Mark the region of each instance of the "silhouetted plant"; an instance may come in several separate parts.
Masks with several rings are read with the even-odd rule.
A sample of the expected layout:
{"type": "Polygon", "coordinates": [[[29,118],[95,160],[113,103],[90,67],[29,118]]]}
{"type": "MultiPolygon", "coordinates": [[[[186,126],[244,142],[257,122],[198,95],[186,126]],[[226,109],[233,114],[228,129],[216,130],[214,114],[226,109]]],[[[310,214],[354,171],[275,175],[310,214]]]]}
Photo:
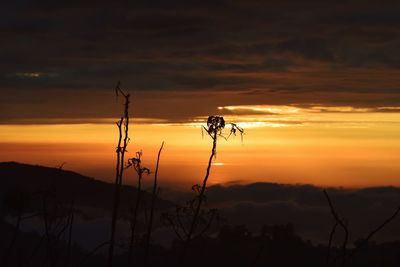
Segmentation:
{"type": "Polygon", "coordinates": [[[74,206],[74,201],[72,201],[71,204],[70,213],[68,219],[69,230],[68,232],[67,251],[67,253],[65,265],[67,267],[70,265],[71,251],[72,239],[72,235],[74,220],[75,211],[74,206]]]}
{"type": "Polygon", "coordinates": [[[343,228],[345,234],[343,242],[341,248],[341,255],[334,259],[332,266],[335,266],[336,261],[339,259],[341,260],[341,265],[342,267],[346,266],[346,264],[360,249],[368,244],[372,237],[384,228],[388,224],[395,219],[400,212],[400,205],[391,216],[386,219],[378,226],[368,233],[365,239],[358,240],[354,249],[350,253],[350,255],[347,255],[347,247],[349,232],[347,225],[347,220],[340,217],[335,209],[327,191],[323,189],[323,192],[328,202],[330,209],[330,211],[335,221],[335,222],[330,233],[327,256],[324,266],[328,266],[330,261],[331,251],[333,238],[337,227],[339,226],[343,228]]]}
{"type": "Polygon", "coordinates": [[[44,225],[44,236],[43,234],[45,245],[45,256],[43,264],[46,265],[48,261],[51,266],[55,266],[60,258],[59,256],[58,245],[61,238],[67,229],[71,229],[73,221],[71,219],[73,209],[64,205],[57,197],[55,193],[51,191],[44,191],[40,193],[42,200],[42,217],[44,225]]]}
{"type": "Polygon", "coordinates": [[[115,89],[117,97],[120,93],[124,98],[124,114],[116,124],[117,124],[119,134],[116,151],[117,155],[116,169],[115,178],[115,187],[113,203],[113,207],[111,223],[111,227],[109,247],[107,265],[108,267],[112,267],[113,263],[114,248],[115,242],[115,234],[119,211],[120,197],[120,193],[121,189],[124,170],[124,160],[125,154],[127,150],[127,146],[130,139],[128,135],[129,123],[129,111],[130,97],[129,93],[123,92],[120,87],[120,83],[119,81],[115,89]],[[124,130],[121,128],[124,127],[124,130]]]}
{"type": "Polygon", "coordinates": [[[2,266],[7,266],[8,259],[12,255],[11,251],[15,244],[20,231],[20,226],[23,221],[34,218],[40,218],[43,220],[44,228],[44,232],[40,241],[33,249],[29,257],[18,257],[18,261],[24,266],[28,266],[35,255],[43,244],[45,245],[44,252],[45,252],[45,256],[43,260],[43,265],[48,263],[54,267],[60,259],[59,242],[67,229],[72,227],[71,214],[71,209],[65,207],[61,201],[57,199],[55,193],[49,190],[45,190],[34,194],[30,192],[9,192],[4,202],[7,210],[12,215],[17,217],[17,220],[10,244],[3,260],[2,266]],[[39,196],[42,203],[42,209],[40,212],[35,210],[35,201],[34,196],[39,196]]]}
{"type": "Polygon", "coordinates": [[[337,220],[334,220],[334,223],[331,230],[329,237],[328,243],[327,254],[324,266],[327,267],[328,267],[330,260],[332,245],[333,239],[337,228],[339,224],[337,220]]]}
{"type": "MultiPolygon", "coordinates": [[[[213,159],[216,157],[217,149],[217,143],[219,136],[227,140],[232,135],[236,135],[238,131],[242,136],[244,132],[243,129],[234,123],[226,123],[222,116],[208,116],[206,127],[202,126],[202,132],[206,132],[212,139],[212,147],[206,170],[205,176],[201,185],[193,185],[192,190],[197,194],[194,199],[188,202],[186,206],[177,208],[174,216],[170,214],[163,214],[163,221],[173,229],[179,238],[183,240],[183,247],[182,252],[179,258],[179,265],[184,264],[186,252],[191,241],[198,230],[199,222],[203,222],[204,216],[206,214],[210,214],[209,219],[211,222],[215,218],[216,210],[211,210],[207,212],[201,212],[202,205],[205,198],[205,191],[207,187],[207,184],[211,169],[213,159]],[[227,125],[230,125],[230,131],[228,136],[223,135],[223,131],[227,125]],[[181,220],[187,220],[188,224],[186,228],[186,223],[181,220]],[[181,233],[178,232],[180,228],[181,233]]],[[[202,228],[198,234],[203,234],[205,230],[202,228]]],[[[210,223],[207,222],[204,224],[209,227],[210,223]]]]}
{"type": "Polygon", "coordinates": [[[144,256],[144,267],[146,267],[148,262],[149,252],[150,243],[151,239],[153,224],[154,213],[155,207],[156,197],[157,199],[158,186],[157,181],[158,183],[158,173],[160,157],[162,150],[164,146],[164,142],[162,142],[160,149],[159,148],[157,159],[155,172],[152,190],[152,194],[150,210],[150,214],[147,232],[146,237],[145,249],[144,256]]]}
{"type": "MultiPolygon", "coordinates": [[[[185,205],[176,205],[174,212],[169,212],[161,214],[161,220],[162,224],[172,229],[180,241],[184,243],[188,236],[188,231],[192,223],[193,217],[196,211],[196,204],[198,200],[198,190],[196,185],[191,189],[195,192],[196,196],[192,199],[186,202],[185,205]]],[[[198,217],[197,230],[197,236],[200,236],[206,233],[208,229],[212,226],[213,222],[218,222],[222,221],[217,209],[208,209],[203,207],[200,211],[198,217]]]]}
{"type": "Polygon", "coordinates": [[[150,170],[146,167],[142,167],[141,156],[142,158],[142,152],[140,151],[141,152],[136,152],[136,156],[137,157],[128,159],[128,163],[127,168],[133,167],[138,177],[137,190],[137,192],[135,206],[132,212],[132,218],[130,219],[131,231],[131,235],[129,244],[128,255],[128,265],[126,266],[130,267],[132,263],[133,251],[135,235],[136,228],[138,220],[139,209],[141,202],[141,198],[142,184],[143,174],[150,174],[150,170]]]}
{"type": "Polygon", "coordinates": [[[10,214],[16,217],[15,229],[8,247],[6,252],[2,261],[2,266],[5,267],[8,265],[8,261],[10,256],[18,237],[20,231],[20,227],[21,223],[24,218],[23,217],[24,212],[28,209],[31,197],[29,193],[21,192],[11,192],[7,194],[4,200],[5,207],[10,214]]]}
{"type": "Polygon", "coordinates": [[[360,238],[356,244],[356,248],[354,249],[353,249],[348,258],[351,259],[359,250],[365,246],[367,246],[374,235],[375,235],[380,231],[387,225],[397,217],[400,212],[400,206],[394,211],[395,212],[386,219],[379,225],[375,228],[370,231],[365,238],[361,239],[360,238]]]}
{"type": "MultiPolygon", "coordinates": [[[[340,217],[336,211],[330,198],[326,190],[322,190],[328,202],[330,209],[330,211],[335,221],[335,223],[333,227],[330,235],[330,239],[329,250],[331,245],[333,236],[335,232],[337,226],[343,227],[342,228],[344,232],[344,237],[341,249],[342,253],[341,258],[341,266],[345,266],[346,262],[346,251],[348,240],[349,232],[346,219],[340,217]]],[[[330,252],[328,252],[327,261],[326,259],[326,264],[328,264],[329,260],[330,252]]]]}

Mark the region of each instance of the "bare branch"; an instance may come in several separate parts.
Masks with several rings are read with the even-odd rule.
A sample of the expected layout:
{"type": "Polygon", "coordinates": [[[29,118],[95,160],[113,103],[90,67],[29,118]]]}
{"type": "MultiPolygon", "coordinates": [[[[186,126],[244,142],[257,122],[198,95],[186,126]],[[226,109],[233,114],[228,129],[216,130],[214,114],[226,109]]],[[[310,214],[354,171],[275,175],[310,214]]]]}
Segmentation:
{"type": "Polygon", "coordinates": [[[123,95],[125,100],[124,107],[124,114],[121,118],[116,124],[117,124],[119,134],[118,139],[116,152],[117,154],[116,171],[115,178],[113,206],[111,225],[111,229],[108,254],[107,265],[108,267],[112,267],[113,263],[114,248],[115,244],[115,239],[116,223],[118,219],[119,208],[120,198],[120,192],[122,184],[123,175],[124,169],[124,157],[127,150],[127,146],[130,139],[128,135],[129,125],[129,113],[130,95],[122,91],[120,87],[121,84],[119,80],[115,89],[116,94],[117,98],[119,94],[123,95]],[[122,125],[124,126],[124,130],[122,129],[122,125]]]}
{"type": "Polygon", "coordinates": [[[336,220],[335,222],[330,233],[328,245],[328,248],[326,260],[324,266],[327,267],[329,264],[331,252],[332,244],[334,235],[338,225],[338,223],[336,220]]]}
{"type": "Polygon", "coordinates": [[[341,266],[345,266],[346,262],[346,252],[348,240],[349,233],[347,225],[347,223],[344,219],[340,218],[336,211],[328,194],[326,190],[323,190],[323,192],[327,200],[330,207],[331,214],[332,214],[337,224],[341,226],[344,231],[345,234],[342,246],[342,262],[341,266]]]}
{"type": "Polygon", "coordinates": [[[350,255],[349,258],[351,258],[363,247],[367,245],[374,235],[380,231],[387,225],[397,217],[397,216],[400,212],[400,206],[399,206],[392,215],[385,220],[378,226],[370,232],[360,245],[355,248],[350,255]]]}

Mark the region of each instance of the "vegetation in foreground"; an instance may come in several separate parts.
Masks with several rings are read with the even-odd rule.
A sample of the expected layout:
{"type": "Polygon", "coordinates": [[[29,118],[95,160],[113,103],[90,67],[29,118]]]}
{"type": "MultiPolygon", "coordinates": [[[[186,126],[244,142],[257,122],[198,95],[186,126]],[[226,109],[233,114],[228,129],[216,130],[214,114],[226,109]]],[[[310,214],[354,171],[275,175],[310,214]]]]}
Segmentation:
{"type": "Polygon", "coordinates": [[[119,82],[115,93],[124,97],[124,112],[117,124],[119,133],[116,151],[116,171],[113,196],[105,200],[112,214],[111,219],[110,237],[89,251],[85,251],[73,242],[74,220],[81,204],[76,202],[84,199],[90,203],[91,194],[79,197],[64,190],[59,193],[57,181],[50,181],[34,189],[4,191],[2,204],[1,235],[2,266],[128,266],[180,266],[360,266],[400,266],[399,246],[398,242],[377,245],[372,242],[374,236],[399,215],[400,208],[396,209],[393,214],[355,243],[353,248],[349,248],[349,231],[347,219],[339,214],[327,191],[323,191],[330,209],[333,221],[328,244],[316,246],[296,235],[292,224],[264,226],[259,234],[253,235],[245,225],[233,226],[219,217],[218,210],[207,208],[206,197],[207,182],[210,177],[212,162],[217,152],[217,142],[219,138],[227,139],[238,132],[243,136],[244,130],[231,122],[229,135],[224,135],[223,130],[227,124],[221,116],[210,116],[204,130],[212,140],[212,147],[203,183],[191,187],[196,196],[184,205],[177,205],[161,214],[160,219],[164,226],[168,227],[177,236],[171,248],[163,247],[152,242],[153,221],[157,203],[157,178],[160,155],[164,144],[162,144],[158,155],[152,193],[147,196],[151,203],[150,211],[142,196],[141,183],[143,175],[152,173],[149,169],[141,165],[142,152],[137,152],[135,158],[125,159],[129,140],[129,94],[120,89],[119,82]],[[128,209],[123,211],[123,182],[125,171],[133,167],[138,178],[138,185],[134,194],[126,196],[128,209]],[[130,221],[130,237],[128,242],[120,242],[117,238],[118,223],[123,213],[130,221]],[[22,222],[35,218],[43,223],[42,234],[22,232],[21,227],[22,222]],[[339,228],[344,234],[339,246],[335,246],[333,241],[339,228]],[[140,222],[139,215],[143,216],[144,231],[140,231],[136,228],[140,222]],[[14,225],[9,223],[10,216],[16,220],[14,225]],[[101,253],[107,247],[107,255],[101,253]]]}

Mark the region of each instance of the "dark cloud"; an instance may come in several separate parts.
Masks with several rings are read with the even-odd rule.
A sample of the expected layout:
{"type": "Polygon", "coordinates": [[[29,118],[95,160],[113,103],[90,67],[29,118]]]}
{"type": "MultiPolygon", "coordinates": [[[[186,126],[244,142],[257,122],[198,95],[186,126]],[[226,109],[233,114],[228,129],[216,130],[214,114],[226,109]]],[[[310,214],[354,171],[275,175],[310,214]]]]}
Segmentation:
{"type": "Polygon", "coordinates": [[[0,90],[35,90],[39,89],[86,90],[92,89],[107,90],[118,80],[122,80],[128,89],[140,91],[230,91],[289,92],[295,97],[305,92],[332,93],[331,98],[334,103],[336,92],[395,94],[399,92],[400,41],[398,28],[400,7],[396,2],[352,1],[323,2],[319,1],[255,1],[235,0],[213,1],[116,1],[112,3],[103,1],[17,1],[5,4],[0,12],[0,32],[2,36],[2,48],[0,52],[0,90]],[[39,73],[38,77],[24,74],[39,73]]]}

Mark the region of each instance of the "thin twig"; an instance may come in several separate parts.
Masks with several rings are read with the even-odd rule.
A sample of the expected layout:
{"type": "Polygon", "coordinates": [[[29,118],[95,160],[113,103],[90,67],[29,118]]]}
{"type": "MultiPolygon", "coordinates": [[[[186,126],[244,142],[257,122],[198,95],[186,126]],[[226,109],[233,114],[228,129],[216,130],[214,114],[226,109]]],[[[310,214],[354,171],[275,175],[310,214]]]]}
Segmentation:
{"type": "Polygon", "coordinates": [[[216,210],[212,210],[211,212],[211,216],[208,220],[208,222],[203,229],[199,234],[199,236],[202,236],[210,227],[216,216],[216,210]]]}
{"type": "Polygon", "coordinates": [[[70,265],[71,252],[72,238],[72,234],[74,219],[74,212],[75,214],[74,205],[74,201],[72,201],[71,204],[69,220],[69,225],[68,238],[67,249],[67,253],[65,265],[67,267],[70,265]]]}
{"type": "Polygon", "coordinates": [[[349,256],[349,258],[351,258],[363,247],[367,245],[373,236],[381,230],[388,224],[395,219],[400,212],[400,207],[398,207],[393,214],[389,217],[381,224],[371,231],[363,241],[353,250],[349,256]]]}
{"type": "Polygon", "coordinates": [[[326,260],[324,266],[327,267],[329,263],[330,259],[332,245],[333,239],[336,229],[338,225],[338,223],[336,220],[335,222],[330,233],[328,245],[328,248],[326,260]]]}
{"type": "Polygon", "coordinates": [[[145,255],[144,262],[144,267],[146,267],[148,262],[149,250],[151,237],[153,224],[153,220],[155,205],[156,200],[157,196],[157,182],[159,165],[160,157],[162,150],[164,146],[164,142],[162,142],[160,149],[159,148],[157,159],[153,185],[152,194],[149,223],[148,228],[146,239],[145,255]]]}
{"type": "Polygon", "coordinates": [[[348,229],[347,224],[344,219],[341,219],[335,210],[335,209],[329,196],[326,190],[323,190],[323,192],[327,200],[330,207],[331,214],[332,214],[335,220],[343,229],[345,234],[344,239],[342,245],[342,262],[341,267],[345,266],[346,262],[346,252],[348,240],[349,233],[348,229]]]}

